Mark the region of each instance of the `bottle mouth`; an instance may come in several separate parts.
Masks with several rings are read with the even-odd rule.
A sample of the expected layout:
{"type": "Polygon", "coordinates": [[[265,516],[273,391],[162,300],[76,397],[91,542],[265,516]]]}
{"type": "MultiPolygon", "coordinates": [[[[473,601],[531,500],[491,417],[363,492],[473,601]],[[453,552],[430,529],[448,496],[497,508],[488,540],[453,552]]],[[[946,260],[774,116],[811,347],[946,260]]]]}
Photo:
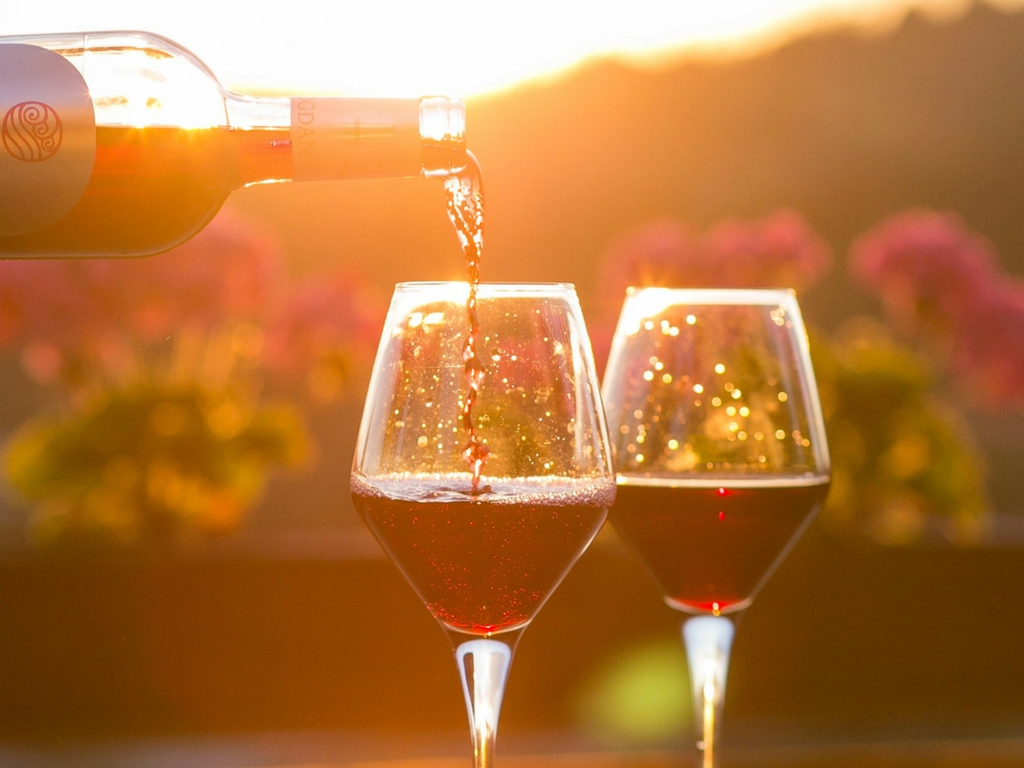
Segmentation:
{"type": "Polygon", "coordinates": [[[420,100],[419,121],[420,132],[423,148],[423,159],[422,174],[429,177],[446,176],[458,171],[467,166],[466,149],[466,124],[465,105],[462,99],[440,96],[424,97],[420,100]]]}

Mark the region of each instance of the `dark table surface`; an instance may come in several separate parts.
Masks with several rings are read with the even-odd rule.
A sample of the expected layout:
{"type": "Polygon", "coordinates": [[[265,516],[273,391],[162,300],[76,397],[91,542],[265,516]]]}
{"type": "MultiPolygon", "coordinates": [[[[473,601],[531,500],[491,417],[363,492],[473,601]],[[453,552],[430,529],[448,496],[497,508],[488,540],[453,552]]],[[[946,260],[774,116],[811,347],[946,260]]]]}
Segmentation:
{"type": "MultiPolygon", "coordinates": [[[[161,739],[38,746],[0,746],[0,766],[6,768],[232,768],[467,768],[471,765],[468,735],[401,737],[384,734],[304,732],[296,733],[267,733],[203,739],[161,739]]],[[[1018,736],[948,739],[799,743],[764,745],[729,745],[720,753],[720,768],[817,768],[1016,768],[1024,763],[1024,734],[1018,736]]],[[[500,742],[496,760],[498,768],[689,768],[696,765],[693,751],[684,745],[647,749],[605,749],[564,734],[517,735],[500,742]]]]}

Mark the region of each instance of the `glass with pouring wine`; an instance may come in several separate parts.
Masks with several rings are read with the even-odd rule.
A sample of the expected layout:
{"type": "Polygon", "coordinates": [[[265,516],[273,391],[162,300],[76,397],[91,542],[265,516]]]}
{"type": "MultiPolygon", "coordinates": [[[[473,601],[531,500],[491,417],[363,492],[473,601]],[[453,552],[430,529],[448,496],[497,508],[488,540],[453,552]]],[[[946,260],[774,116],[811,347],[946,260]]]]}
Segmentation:
{"type": "Polygon", "coordinates": [[[492,765],[499,711],[511,658],[521,634],[600,529],[617,492],[590,345],[575,290],[568,284],[491,284],[479,282],[483,216],[479,169],[471,155],[466,171],[446,181],[451,216],[466,254],[469,282],[407,283],[396,286],[380,343],[363,414],[351,478],[352,498],[360,515],[450,638],[463,684],[477,768],[492,765]]]}
{"type": "Polygon", "coordinates": [[[602,389],[617,470],[618,494],[609,521],[651,573],[669,606],[689,615],[682,624],[689,665],[698,738],[704,768],[713,768],[735,619],[740,616],[816,514],[826,496],[830,480],[829,454],[805,330],[794,293],[784,290],[679,289],[653,288],[628,291],[614,337],[602,389]]]}

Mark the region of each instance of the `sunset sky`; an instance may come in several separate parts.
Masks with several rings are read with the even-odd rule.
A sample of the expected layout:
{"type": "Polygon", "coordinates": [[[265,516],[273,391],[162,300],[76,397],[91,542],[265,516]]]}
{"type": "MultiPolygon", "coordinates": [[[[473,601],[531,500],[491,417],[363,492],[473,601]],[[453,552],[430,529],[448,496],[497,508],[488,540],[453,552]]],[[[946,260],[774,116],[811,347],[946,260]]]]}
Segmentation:
{"type": "MultiPolygon", "coordinates": [[[[912,6],[934,16],[955,16],[967,9],[971,0],[721,0],[712,4],[693,0],[634,0],[612,4],[559,0],[521,0],[498,3],[470,0],[378,2],[287,3],[253,0],[244,6],[207,0],[176,0],[172,3],[149,0],[55,0],[45,3],[11,3],[0,18],[0,35],[109,29],[140,29],[160,33],[191,49],[211,67],[225,85],[244,92],[263,91],[398,96],[438,93],[466,96],[503,89],[527,79],[555,74],[590,57],[615,55],[649,63],[684,54],[741,54],[765,48],[816,26],[857,25],[870,31],[892,28],[912,6]]],[[[1022,7],[1024,0],[988,0],[1002,7],[1022,7]]]]}

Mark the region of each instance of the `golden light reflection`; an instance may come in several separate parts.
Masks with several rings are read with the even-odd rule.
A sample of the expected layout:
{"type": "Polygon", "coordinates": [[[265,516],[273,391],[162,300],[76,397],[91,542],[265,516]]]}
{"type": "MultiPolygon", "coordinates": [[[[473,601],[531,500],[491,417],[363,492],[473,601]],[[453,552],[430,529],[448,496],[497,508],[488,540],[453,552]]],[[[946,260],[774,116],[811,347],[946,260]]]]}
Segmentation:
{"type": "Polygon", "coordinates": [[[86,50],[82,58],[82,67],[94,91],[97,112],[105,124],[139,127],[171,125],[192,129],[207,128],[223,124],[226,119],[224,102],[208,87],[204,73],[185,59],[171,57],[143,48],[128,48],[113,56],[93,56],[86,50]],[[102,89],[105,85],[114,89],[107,93],[102,89]]]}
{"type": "MultiPolygon", "coordinates": [[[[703,739],[699,745],[703,751],[703,768],[715,768],[714,755],[715,715],[717,700],[717,694],[714,676],[710,673],[703,686],[703,697],[704,701],[703,712],[703,739]]],[[[717,607],[713,611],[713,615],[719,616],[721,611],[717,607]]]]}

